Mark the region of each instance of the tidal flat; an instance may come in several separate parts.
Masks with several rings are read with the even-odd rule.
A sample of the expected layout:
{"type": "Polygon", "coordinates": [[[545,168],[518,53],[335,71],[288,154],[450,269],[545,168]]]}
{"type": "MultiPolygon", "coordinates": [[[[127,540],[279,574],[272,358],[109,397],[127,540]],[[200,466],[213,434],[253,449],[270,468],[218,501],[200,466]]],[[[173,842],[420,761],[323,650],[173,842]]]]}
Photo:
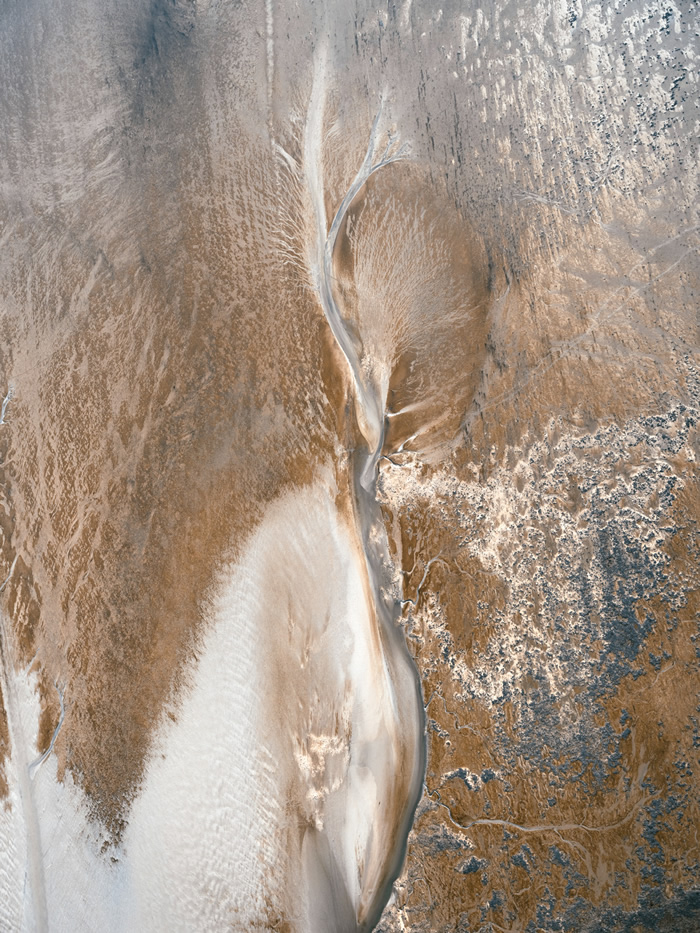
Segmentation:
{"type": "Polygon", "coordinates": [[[199,931],[337,933],[694,933],[700,923],[698,750],[700,285],[698,7],[692,2],[562,0],[368,4],[277,0],[6,0],[0,13],[0,929],[10,931],[199,931]]]}

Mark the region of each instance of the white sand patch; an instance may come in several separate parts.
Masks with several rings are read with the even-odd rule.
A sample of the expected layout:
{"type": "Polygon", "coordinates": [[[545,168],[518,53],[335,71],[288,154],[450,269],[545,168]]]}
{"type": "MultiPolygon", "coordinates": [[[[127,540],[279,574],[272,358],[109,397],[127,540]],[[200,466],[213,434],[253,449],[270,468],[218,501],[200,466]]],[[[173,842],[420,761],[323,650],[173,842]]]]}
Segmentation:
{"type": "Polygon", "coordinates": [[[322,482],[273,502],[238,563],[222,572],[209,600],[210,626],[203,639],[176,722],[166,715],[148,760],[142,792],[133,805],[121,848],[107,847],[98,826],[90,823],[83,794],[68,775],[63,783],[57,782],[55,754],[33,769],[40,709],[35,675],[22,672],[15,677],[15,705],[20,711],[24,764],[37,830],[28,834],[24,794],[18,794],[17,755],[7,763],[12,793],[9,806],[0,812],[1,929],[37,930],[36,904],[44,905],[50,931],[169,931],[262,931],[284,921],[299,933],[326,933],[334,929],[354,929],[386,882],[386,866],[397,848],[397,815],[405,817],[405,786],[416,777],[405,762],[418,761],[415,744],[421,741],[414,683],[408,660],[380,632],[371,604],[363,554],[352,530],[339,516],[334,485],[322,482]],[[43,890],[32,892],[30,848],[34,846],[43,890]]]}
{"type": "Polygon", "coordinates": [[[88,819],[88,811],[82,792],[67,773],[64,782],[57,782],[56,757],[50,754],[38,768],[27,765],[38,758],[37,742],[40,707],[37,676],[21,669],[8,686],[13,695],[12,753],[5,764],[10,792],[7,806],[0,810],[0,929],[18,931],[100,931],[117,933],[124,928],[120,921],[126,893],[121,865],[101,853],[105,837],[88,819]]]}
{"type": "Polygon", "coordinates": [[[404,777],[396,774],[398,747],[407,740],[395,715],[398,707],[367,598],[364,559],[337,513],[334,488],[321,483],[274,502],[238,564],[224,573],[211,604],[212,624],[178,722],[169,726],[151,760],[143,794],[135,804],[125,842],[131,884],[137,895],[133,928],[153,930],[256,930],[281,918],[303,933],[352,928],[363,901],[372,896],[394,840],[382,820],[381,806],[390,802],[394,787],[404,777]]]}

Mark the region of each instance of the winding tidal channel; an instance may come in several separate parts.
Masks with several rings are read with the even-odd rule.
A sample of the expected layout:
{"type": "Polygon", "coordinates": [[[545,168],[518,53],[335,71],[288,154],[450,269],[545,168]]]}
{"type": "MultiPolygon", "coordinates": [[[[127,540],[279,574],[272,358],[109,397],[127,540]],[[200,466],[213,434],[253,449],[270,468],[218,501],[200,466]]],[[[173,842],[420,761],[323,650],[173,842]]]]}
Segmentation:
{"type": "MultiPolygon", "coordinates": [[[[374,173],[404,157],[404,151],[389,135],[384,152],[377,153],[381,106],[373,122],[364,159],[329,225],[324,206],[322,127],[325,107],[326,55],[323,45],[317,54],[304,138],[305,171],[316,219],[317,251],[310,264],[320,303],[350,373],[355,415],[362,439],[349,453],[348,467],[352,480],[352,510],[357,547],[364,556],[366,580],[367,622],[376,630],[368,640],[380,653],[385,683],[371,685],[387,701],[385,761],[379,748],[372,766],[377,784],[373,829],[365,842],[364,869],[361,873],[359,902],[354,905],[358,929],[370,929],[378,919],[404,857],[406,839],[421,792],[425,767],[424,710],[419,677],[412,663],[398,619],[400,603],[392,595],[391,562],[385,528],[376,493],[378,463],[384,446],[389,373],[381,380],[368,378],[362,366],[362,335],[353,342],[337,303],[334,285],[334,257],[337,240],[350,206],[374,173]]],[[[338,927],[351,929],[350,917],[338,927]]],[[[348,812],[349,831],[354,817],[348,812]]],[[[358,755],[353,743],[350,756],[358,755]]]]}

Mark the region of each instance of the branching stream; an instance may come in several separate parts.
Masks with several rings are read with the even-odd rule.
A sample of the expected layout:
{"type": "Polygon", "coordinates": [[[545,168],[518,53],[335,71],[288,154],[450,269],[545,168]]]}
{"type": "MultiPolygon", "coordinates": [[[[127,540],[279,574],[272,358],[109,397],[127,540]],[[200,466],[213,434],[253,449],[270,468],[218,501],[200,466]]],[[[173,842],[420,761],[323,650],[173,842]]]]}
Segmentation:
{"type": "Polygon", "coordinates": [[[310,262],[313,279],[323,310],[336,342],[347,363],[353,388],[357,423],[366,443],[349,452],[352,477],[356,533],[364,555],[367,586],[378,631],[388,680],[392,688],[392,703],[397,724],[407,715],[400,707],[406,696],[400,696],[399,682],[406,679],[406,667],[410,668],[413,684],[415,736],[402,736],[407,745],[413,746],[417,760],[406,807],[395,830],[393,848],[386,853],[381,872],[382,884],[364,891],[364,901],[358,910],[358,929],[371,929],[378,920],[403,861],[407,837],[421,792],[425,768],[424,717],[420,681],[397,621],[401,606],[392,597],[388,569],[391,565],[387,536],[377,496],[376,488],[379,462],[385,437],[387,387],[373,384],[364,373],[357,347],[343,320],[333,290],[333,265],[337,239],[349,209],[371,176],[383,168],[406,157],[407,147],[399,145],[390,134],[381,155],[377,155],[383,100],[373,121],[364,159],[328,226],[325,208],[323,166],[323,125],[327,84],[326,53],[322,47],[317,55],[304,136],[304,167],[314,212],[316,239],[310,262]]]}

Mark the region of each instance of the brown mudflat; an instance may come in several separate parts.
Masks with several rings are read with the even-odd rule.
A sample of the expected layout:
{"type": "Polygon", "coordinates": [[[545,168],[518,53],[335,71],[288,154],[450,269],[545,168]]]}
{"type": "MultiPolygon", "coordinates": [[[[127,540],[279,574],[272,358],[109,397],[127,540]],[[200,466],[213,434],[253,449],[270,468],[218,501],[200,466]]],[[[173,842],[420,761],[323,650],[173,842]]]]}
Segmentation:
{"type": "MultiPolygon", "coordinates": [[[[698,175],[691,141],[696,112],[690,79],[696,14],[688,7],[661,15],[635,2],[616,9],[579,8],[403,4],[382,13],[369,6],[181,3],[41,7],[31,0],[4,10],[0,42],[0,182],[0,397],[12,388],[0,434],[0,577],[6,660],[36,678],[39,701],[37,756],[50,747],[65,696],[65,718],[54,746],[60,780],[75,780],[111,853],[117,853],[161,723],[178,719],[206,634],[203,608],[218,570],[237,559],[273,501],[313,484],[321,467],[338,471],[338,515],[355,528],[348,460],[360,446],[351,376],[322,313],[310,258],[316,232],[306,176],[304,130],[315,68],[325,47],[327,90],[321,130],[325,213],[332,218],[364,157],[373,119],[381,111],[378,147],[407,145],[406,158],[374,173],[350,207],[333,256],[333,290],[368,383],[386,389],[385,430],[376,491],[394,566],[384,568],[418,672],[426,710],[427,773],[402,873],[377,929],[384,931],[655,929],[692,930],[697,926],[698,722],[691,685],[697,681],[698,557],[698,175]]],[[[13,752],[3,696],[0,712],[0,765],[13,752]]],[[[295,928],[278,910],[269,928],[295,928]]],[[[0,792],[8,804],[7,768],[0,770],[0,792]]]]}

